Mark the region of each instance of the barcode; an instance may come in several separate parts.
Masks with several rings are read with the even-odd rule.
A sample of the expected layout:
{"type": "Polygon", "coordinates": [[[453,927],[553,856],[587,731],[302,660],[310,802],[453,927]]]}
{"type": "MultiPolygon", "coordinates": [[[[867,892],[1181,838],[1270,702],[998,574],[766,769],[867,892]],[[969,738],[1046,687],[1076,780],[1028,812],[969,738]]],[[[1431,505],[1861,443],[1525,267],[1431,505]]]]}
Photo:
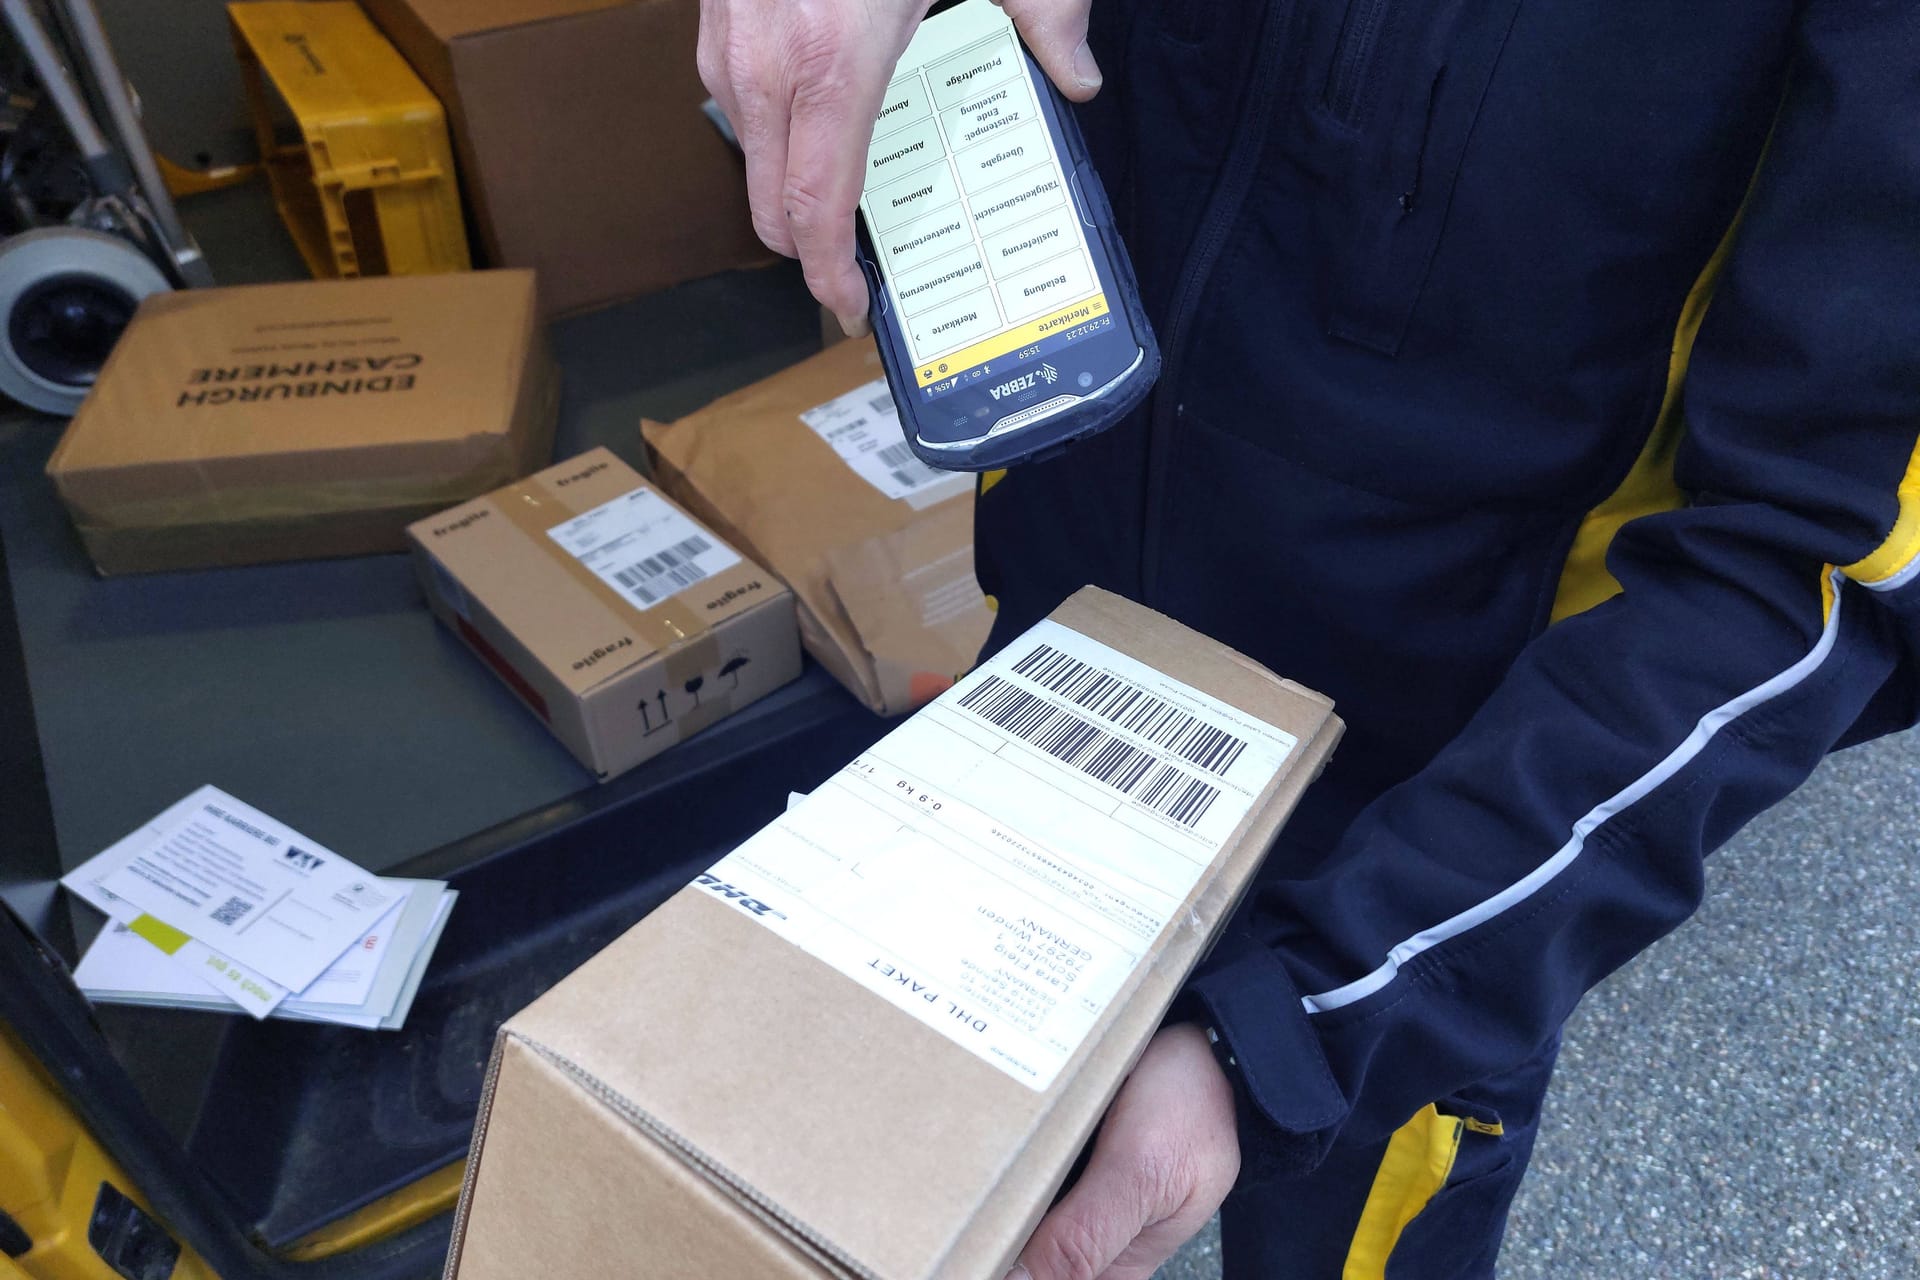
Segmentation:
{"type": "Polygon", "coordinates": [[[908,445],[902,443],[883,447],[876,455],[880,463],[891,470],[891,474],[897,483],[906,488],[915,488],[936,478],[935,473],[916,457],[908,445]]]}
{"type": "Polygon", "coordinates": [[[897,409],[892,396],[890,394],[875,397],[870,400],[870,408],[875,412],[887,416],[897,417],[897,409]]]}
{"type": "Polygon", "coordinates": [[[613,576],[645,605],[650,606],[708,577],[707,571],[697,563],[696,557],[712,549],[711,545],[704,537],[694,536],[615,572],[613,576]]]}
{"type": "Polygon", "coordinates": [[[230,928],[253,909],[254,903],[239,897],[231,897],[225,904],[212,913],[211,918],[213,922],[230,928]]]}
{"type": "Polygon", "coordinates": [[[1218,790],[1205,782],[1191,777],[1172,765],[1163,765],[1160,771],[1137,798],[1151,807],[1191,827],[1201,819],[1219,794],[1218,790]]]}
{"type": "Polygon", "coordinates": [[[1097,715],[1218,775],[1225,776],[1247,747],[1246,741],[1226,730],[1178,708],[1121,679],[1042,644],[1015,665],[1013,669],[1097,715]]]}
{"type": "Polygon", "coordinates": [[[1056,703],[990,675],[960,698],[959,705],[1040,748],[1049,754],[1190,828],[1197,825],[1219,794],[1218,789],[1161,760],[1154,753],[1127,743],[1056,703]]]}

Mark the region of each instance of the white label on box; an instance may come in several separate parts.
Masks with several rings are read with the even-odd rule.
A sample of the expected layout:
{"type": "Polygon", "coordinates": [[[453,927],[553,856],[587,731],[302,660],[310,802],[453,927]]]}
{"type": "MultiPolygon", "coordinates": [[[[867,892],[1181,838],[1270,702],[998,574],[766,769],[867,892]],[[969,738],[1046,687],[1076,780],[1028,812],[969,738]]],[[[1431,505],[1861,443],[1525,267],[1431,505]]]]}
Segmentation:
{"type": "Polygon", "coordinates": [[[1035,1090],[1050,1086],[1181,907],[1226,841],[1297,744],[1292,736],[1066,627],[1048,620],[977,670],[695,881],[911,1016],[1035,1090]]]}
{"type": "Polygon", "coordinates": [[[738,555],[650,489],[637,489],[546,531],[549,537],[634,606],[644,611],[741,562],[738,555]]]}
{"type": "Polygon", "coordinates": [[[97,878],[101,889],[292,992],[305,989],[406,894],[251,806],[209,785],[194,793],[192,806],[130,848],[130,856],[97,878]]]}
{"type": "Polygon", "coordinates": [[[800,415],[803,422],[830,445],[855,473],[890,499],[906,500],[918,509],[967,491],[974,481],[971,475],[936,470],[920,460],[906,443],[897,410],[885,380],[881,378],[800,415]]]}

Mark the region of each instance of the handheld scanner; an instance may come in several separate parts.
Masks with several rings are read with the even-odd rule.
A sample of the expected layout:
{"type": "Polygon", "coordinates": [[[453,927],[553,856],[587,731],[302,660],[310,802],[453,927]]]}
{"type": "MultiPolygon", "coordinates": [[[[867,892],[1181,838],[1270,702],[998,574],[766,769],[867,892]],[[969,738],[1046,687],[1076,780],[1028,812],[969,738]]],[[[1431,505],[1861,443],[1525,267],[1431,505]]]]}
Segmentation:
{"type": "Polygon", "coordinates": [[[948,470],[987,470],[1041,457],[1111,426],[1140,401],[1160,373],[1159,351],[1142,311],[1132,268],[1069,107],[1024,48],[1009,17],[990,0],[960,0],[933,8],[903,56],[878,116],[867,160],[859,240],[860,261],[869,279],[873,331],[908,443],[925,463],[948,470]]]}

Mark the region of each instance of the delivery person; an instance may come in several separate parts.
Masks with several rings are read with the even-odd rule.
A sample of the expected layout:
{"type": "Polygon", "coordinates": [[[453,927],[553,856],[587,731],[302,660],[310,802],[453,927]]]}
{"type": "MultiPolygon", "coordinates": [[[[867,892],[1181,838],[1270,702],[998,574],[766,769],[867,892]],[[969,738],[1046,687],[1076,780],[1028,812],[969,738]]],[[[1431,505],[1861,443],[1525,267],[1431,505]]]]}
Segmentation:
{"type": "MultiPolygon", "coordinates": [[[[1915,722],[1920,693],[1920,8],[1906,0],[1099,0],[1088,35],[1088,0],[1004,0],[1036,55],[1068,97],[1093,101],[1081,113],[1166,355],[1166,371],[1148,407],[1105,437],[983,483],[977,518],[981,581],[998,600],[1001,645],[1087,581],[1140,599],[1335,697],[1350,734],[1272,858],[1265,881],[1113,1105],[1086,1172],[1021,1255],[1033,1280],[1140,1280],[1202,1225],[1224,1194],[1227,1277],[1485,1277],[1530,1147],[1561,1024],[1581,994],[1696,908],[1704,855],[1801,782],[1829,750],[1915,722]]],[[[756,225],[771,247],[800,256],[818,298],[852,322],[866,306],[851,228],[871,120],[925,0],[705,0],[701,49],[705,80],[743,128],[756,225]]]]}

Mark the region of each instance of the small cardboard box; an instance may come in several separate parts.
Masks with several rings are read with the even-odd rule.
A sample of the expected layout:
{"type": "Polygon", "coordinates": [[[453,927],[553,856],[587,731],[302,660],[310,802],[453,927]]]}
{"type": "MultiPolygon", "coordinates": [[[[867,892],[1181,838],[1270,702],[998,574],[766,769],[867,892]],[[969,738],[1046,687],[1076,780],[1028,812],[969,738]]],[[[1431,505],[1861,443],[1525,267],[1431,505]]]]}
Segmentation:
{"type": "Polygon", "coordinates": [[[264,285],[168,293],[146,299],[53,454],[47,468],[95,565],[107,574],[402,551],[408,522],[529,473],[550,458],[559,382],[537,320],[532,275],[525,271],[264,285]]]}
{"type": "Polygon", "coordinates": [[[1341,734],[1329,702],[1164,617],[1090,587],[806,798],[501,1029],[488,1078],[447,1274],[461,1280],[678,1276],[977,1280],[1003,1276],[1179,989],[1237,903],[1282,824],[1341,734]]]}
{"type": "Polygon", "coordinates": [[[779,581],[700,526],[608,450],[598,448],[506,488],[419,522],[407,530],[432,610],[482,658],[586,766],[605,781],[798,677],[800,660],[792,596],[779,581]]]}
{"type": "Polygon", "coordinates": [[[699,3],[690,0],[362,0],[364,7],[446,107],[467,200],[489,263],[537,268],[544,311],[549,315],[594,307],[724,270],[774,261],[752,230],[743,168],[700,108],[706,97],[695,63],[699,3]]]}
{"type": "Polygon", "coordinates": [[[815,658],[877,713],[904,714],[927,702],[972,665],[991,628],[992,614],[975,580],[973,552],[974,477],[934,471],[915,460],[905,444],[872,342],[845,342],[672,424],[642,423],[657,478],[665,490],[792,586],[798,600],[802,641],[815,658]]]}

